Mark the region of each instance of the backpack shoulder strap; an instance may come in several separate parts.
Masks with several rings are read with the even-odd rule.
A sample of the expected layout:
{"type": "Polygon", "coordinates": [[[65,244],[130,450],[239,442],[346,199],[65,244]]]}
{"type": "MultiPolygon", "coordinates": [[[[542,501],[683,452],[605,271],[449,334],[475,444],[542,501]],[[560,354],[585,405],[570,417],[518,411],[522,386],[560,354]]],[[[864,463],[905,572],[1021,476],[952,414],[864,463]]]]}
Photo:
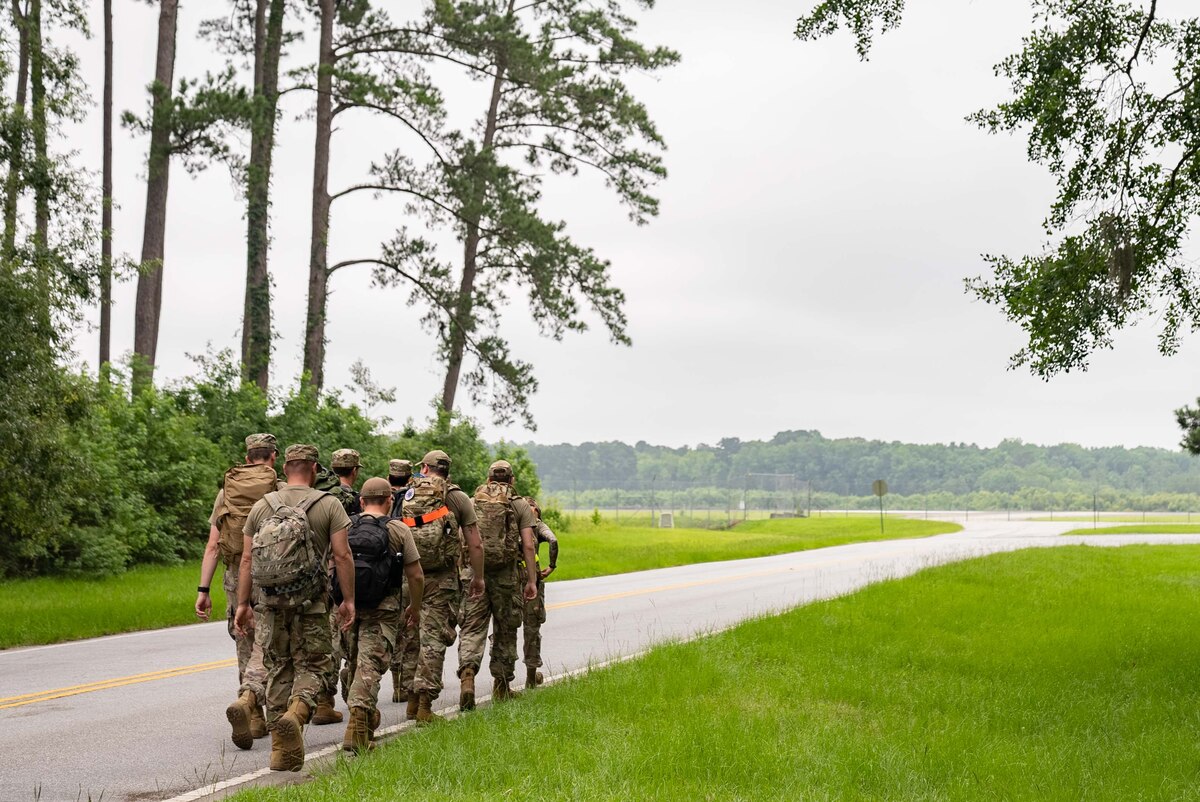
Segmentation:
{"type": "Polygon", "coordinates": [[[306,514],[312,506],[323,497],[330,494],[325,491],[316,491],[311,493],[299,504],[295,506],[306,514]]]}
{"type": "Polygon", "coordinates": [[[271,508],[273,513],[278,511],[283,505],[280,497],[277,491],[274,491],[267,494],[264,498],[271,508]]]}

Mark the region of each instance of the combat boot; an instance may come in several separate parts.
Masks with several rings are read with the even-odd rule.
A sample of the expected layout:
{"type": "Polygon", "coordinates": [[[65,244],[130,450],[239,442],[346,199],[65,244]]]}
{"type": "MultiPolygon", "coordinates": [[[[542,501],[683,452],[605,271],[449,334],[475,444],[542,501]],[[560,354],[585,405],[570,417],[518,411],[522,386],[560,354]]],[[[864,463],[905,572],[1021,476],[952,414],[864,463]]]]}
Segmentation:
{"type": "Polygon", "coordinates": [[[475,706],[475,673],[473,669],[467,668],[462,671],[460,678],[460,709],[464,711],[474,710],[475,706]]]}
{"type": "Polygon", "coordinates": [[[519,693],[511,689],[509,679],[497,679],[494,684],[493,699],[498,702],[508,701],[519,697],[519,693]]]}
{"type": "Polygon", "coordinates": [[[356,753],[367,750],[371,747],[370,740],[370,732],[368,711],[361,707],[353,707],[350,711],[350,717],[346,728],[342,746],[344,751],[356,753]]]}
{"type": "Polygon", "coordinates": [[[526,688],[533,688],[542,684],[542,673],[534,667],[527,667],[527,675],[526,688]]]}
{"type": "Polygon", "coordinates": [[[231,739],[238,748],[247,750],[252,747],[254,738],[252,727],[253,714],[258,710],[255,694],[251,691],[244,691],[238,699],[227,708],[226,714],[232,729],[231,739]]]}
{"type": "Polygon", "coordinates": [[[251,736],[255,739],[260,739],[268,736],[268,730],[263,708],[261,706],[255,705],[251,712],[250,727],[251,736]]]}
{"type": "Polygon", "coordinates": [[[419,699],[418,694],[415,692],[410,694],[407,701],[406,716],[406,720],[414,720],[417,715],[419,707],[419,699]]]}
{"type": "Polygon", "coordinates": [[[368,727],[368,736],[371,741],[375,741],[375,731],[379,728],[381,721],[381,714],[377,708],[370,713],[368,727]]]}
{"type": "Polygon", "coordinates": [[[441,718],[432,712],[431,705],[433,700],[428,692],[422,692],[418,694],[418,707],[416,715],[416,720],[419,725],[428,724],[441,718]]]}
{"type": "Polygon", "coordinates": [[[343,714],[334,708],[332,695],[323,693],[318,695],[317,700],[317,707],[312,719],[312,724],[321,725],[339,723],[343,721],[343,714]]]}
{"type": "Polygon", "coordinates": [[[408,702],[408,693],[401,685],[401,679],[399,675],[393,671],[393,696],[392,698],[394,703],[408,702]]]}
{"type": "Polygon", "coordinates": [[[305,756],[303,733],[303,727],[308,721],[312,713],[310,708],[302,699],[294,698],[287,711],[277,720],[273,734],[271,770],[280,771],[298,771],[304,766],[305,756]]]}

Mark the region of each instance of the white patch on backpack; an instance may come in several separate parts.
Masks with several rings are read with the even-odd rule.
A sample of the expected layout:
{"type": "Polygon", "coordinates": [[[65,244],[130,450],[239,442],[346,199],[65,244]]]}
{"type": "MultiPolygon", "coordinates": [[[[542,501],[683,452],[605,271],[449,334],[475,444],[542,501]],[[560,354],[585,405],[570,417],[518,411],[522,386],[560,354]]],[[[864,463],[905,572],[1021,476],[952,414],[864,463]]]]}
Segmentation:
{"type": "Polygon", "coordinates": [[[404,498],[405,501],[411,501],[414,497],[415,493],[413,488],[409,488],[406,492],[404,498]]]}

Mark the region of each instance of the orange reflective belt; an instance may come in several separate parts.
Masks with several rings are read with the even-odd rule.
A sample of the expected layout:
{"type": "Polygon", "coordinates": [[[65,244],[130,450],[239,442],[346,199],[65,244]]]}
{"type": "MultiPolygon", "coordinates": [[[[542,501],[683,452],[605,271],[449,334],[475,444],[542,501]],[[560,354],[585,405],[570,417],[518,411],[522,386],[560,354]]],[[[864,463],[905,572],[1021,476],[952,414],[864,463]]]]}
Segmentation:
{"type": "Polygon", "coordinates": [[[402,522],[411,528],[420,527],[428,523],[439,520],[447,515],[451,512],[446,505],[432,512],[417,516],[413,518],[401,518],[402,522]]]}

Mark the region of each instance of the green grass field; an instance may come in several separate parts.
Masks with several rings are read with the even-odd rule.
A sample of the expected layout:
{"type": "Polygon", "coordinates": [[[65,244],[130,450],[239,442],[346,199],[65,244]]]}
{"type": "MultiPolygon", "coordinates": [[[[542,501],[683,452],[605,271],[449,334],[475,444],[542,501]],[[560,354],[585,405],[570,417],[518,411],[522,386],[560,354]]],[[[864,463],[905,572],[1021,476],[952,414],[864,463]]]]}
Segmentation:
{"type": "Polygon", "coordinates": [[[1200,612],[1200,547],[1159,547],[1031,549],[938,568],[687,644],[662,647],[645,656],[398,739],[366,757],[342,761],[306,785],[244,791],[236,802],[317,802],[353,799],[383,802],[410,788],[425,799],[722,800],[1175,800],[1196,798],[1200,712],[1200,640],[1193,635],[1200,612]]]}
{"type": "MultiPolygon", "coordinates": [[[[52,578],[0,582],[0,648],[48,643],[192,623],[197,620],[193,608],[199,576],[199,559],[193,564],[174,566],[149,566],[136,568],[124,574],[97,580],[52,578]]],[[[225,602],[219,571],[213,585],[214,616],[223,619],[225,602]]]]}
{"type": "Polygon", "coordinates": [[[1128,534],[1200,534],[1200,524],[1163,524],[1147,524],[1108,526],[1093,528],[1081,528],[1069,531],[1064,535],[1105,535],[1128,534]]]}
{"type": "MultiPolygon", "coordinates": [[[[102,580],[48,578],[0,582],[0,648],[47,643],[196,622],[193,607],[199,571],[199,561],[181,566],[148,566],[102,580]]],[[[560,565],[551,580],[571,579],[702,562],[761,556],[881,538],[876,520],[798,519],[750,521],[728,530],[638,528],[576,520],[571,530],[560,535],[561,548],[560,565]]],[[[897,519],[888,521],[885,538],[914,537],[957,531],[960,527],[951,524],[897,519]]],[[[218,618],[223,615],[224,603],[219,571],[213,583],[214,612],[218,618]]]]}
{"type": "Polygon", "coordinates": [[[871,540],[920,537],[959,531],[961,526],[943,522],[889,518],[885,525],[885,533],[880,535],[878,518],[845,518],[752,520],[727,530],[643,528],[602,524],[598,527],[583,519],[574,519],[570,531],[560,534],[561,562],[552,579],[566,580],[695,563],[764,556],[871,540]]]}
{"type": "MultiPolygon", "coordinates": [[[[1190,513],[1099,513],[1097,517],[1090,514],[1067,514],[1029,518],[1035,522],[1068,522],[1091,523],[1095,520],[1102,524],[1117,523],[1165,523],[1190,524],[1194,516],[1190,513]]],[[[1195,519],[1200,523],[1200,515],[1195,515],[1195,519]]]]}

